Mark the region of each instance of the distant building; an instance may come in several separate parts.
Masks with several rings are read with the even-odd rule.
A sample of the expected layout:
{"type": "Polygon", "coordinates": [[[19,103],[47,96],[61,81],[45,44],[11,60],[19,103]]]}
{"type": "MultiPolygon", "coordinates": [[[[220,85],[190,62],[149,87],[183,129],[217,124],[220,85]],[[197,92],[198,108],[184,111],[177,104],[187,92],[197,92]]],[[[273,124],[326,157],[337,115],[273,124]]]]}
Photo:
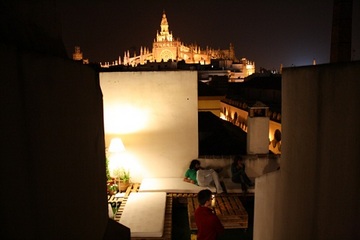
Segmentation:
{"type": "MultiPolygon", "coordinates": [[[[247,77],[243,83],[229,83],[227,93],[225,98],[221,100],[220,107],[220,118],[230,122],[237,126],[249,134],[249,124],[257,125],[257,130],[265,134],[264,131],[268,131],[268,144],[264,139],[261,143],[261,146],[268,145],[268,150],[276,154],[281,154],[281,80],[282,78],[280,74],[273,74],[268,72],[266,73],[257,73],[247,77]],[[264,122],[262,131],[259,129],[259,121],[264,122]],[[266,109],[262,112],[255,112],[264,109],[266,109]]],[[[258,136],[256,136],[255,141],[258,141],[258,136]]]]}
{"type": "Polygon", "coordinates": [[[184,45],[179,38],[175,38],[169,30],[169,24],[165,12],[163,12],[160,25],[161,29],[156,34],[151,50],[145,47],[141,47],[139,56],[135,52],[132,57],[129,50],[124,52],[123,58],[119,57],[119,59],[111,63],[107,62],[100,66],[106,68],[111,66],[122,65],[135,67],[139,67],[139,65],[148,65],[154,63],[183,62],[186,64],[215,65],[214,68],[219,69],[225,69],[229,70],[229,78],[233,81],[241,80],[255,72],[255,62],[250,61],[245,58],[238,60],[235,55],[234,46],[230,43],[229,49],[221,50],[217,50],[207,47],[203,49],[196,44],[184,45]]]}
{"type": "Polygon", "coordinates": [[[75,46],[75,49],[73,55],[73,60],[76,61],[81,61],[85,64],[88,64],[89,62],[89,60],[88,59],[84,59],[83,57],[83,53],[81,51],[79,46],[75,46]]]}

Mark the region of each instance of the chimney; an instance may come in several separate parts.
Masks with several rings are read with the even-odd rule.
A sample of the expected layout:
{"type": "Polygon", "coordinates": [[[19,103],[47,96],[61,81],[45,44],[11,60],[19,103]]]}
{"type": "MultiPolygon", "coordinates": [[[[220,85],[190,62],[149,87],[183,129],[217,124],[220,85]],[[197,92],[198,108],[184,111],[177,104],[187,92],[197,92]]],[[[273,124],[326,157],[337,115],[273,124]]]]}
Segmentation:
{"type": "Polygon", "coordinates": [[[353,0],[334,0],[333,13],[332,25],[331,44],[330,63],[351,61],[351,48],[352,26],[352,12],[353,0]]]}

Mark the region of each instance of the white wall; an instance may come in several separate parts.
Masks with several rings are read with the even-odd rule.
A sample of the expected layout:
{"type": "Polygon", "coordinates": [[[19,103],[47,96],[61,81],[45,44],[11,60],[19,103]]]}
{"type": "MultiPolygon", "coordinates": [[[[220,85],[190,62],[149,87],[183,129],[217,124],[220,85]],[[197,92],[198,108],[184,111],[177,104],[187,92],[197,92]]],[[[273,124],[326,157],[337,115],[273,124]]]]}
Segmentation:
{"type": "Polygon", "coordinates": [[[360,219],[359,194],[360,184],[359,172],[360,166],[359,156],[360,128],[360,115],[356,112],[360,105],[359,90],[360,62],[332,64],[283,69],[282,102],[282,120],[283,140],[281,168],[276,179],[267,178],[268,186],[278,185],[271,192],[265,191],[255,193],[254,239],[294,240],[313,239],[360,239],[360,230],[359,225],[360,219]]]}
{"type": "Polygon", "coordinates": [[[271,240],[276,239],[274,236],[275,214],[277,209],[276,208],[276,195],[278,191],[280,175],[280,171],[274,171],[256,178],[255,181],[256,188],[255,189],[255,197],[254,220],[254,225],[253,240],[271,240]]]}
{"type": "Polygon", "coordinates": [[[222,118],[232,122],[233,121],[235,117],[235,113],[237,113],[236,125],[238,125],[243,122],[244,123],[246,124],[246,128],[247,126],[248,112],[239,108],[240,107],[235,107],[229,104],[222,102],[220,102],[220,107],[221,111],[225,111],[223,110],[226,109],[226,113],[225,113],[220,116],[225,115],[227,115],[222,118]]]}
{"type": "Polygon", "coordinates": [[[278,156],[269,158],[269,156],[267,156],[247,155],[249,156],[244,157],[245,161],[246,171],[247,175],[251,178],[255,178],[261,176],[270,172],[276,171],[280,166],[281,161],[281,157],[279,154],[278,156]]]}
{"type": "Polygon", "coordinates": [[[269,118],[267,117],[248,117],[247,121],[248,125],[247,138],[247,153],[250,154],[267,154],[269,151],[269,118]]]}
{"type": "Polygon", "coordinates": [[[139,182],[145,177],[182,177],[191,160],[198,157],[198,131],[197,76],[196,71],[159,71],[157,72],[106,72],[100,73],[100,80],[104,103],[104,118],[106,145],[108,147],[112,137],[120,137],[125,145],[126,151],[122,157],[131,170],[132,181],[139,182]]]}

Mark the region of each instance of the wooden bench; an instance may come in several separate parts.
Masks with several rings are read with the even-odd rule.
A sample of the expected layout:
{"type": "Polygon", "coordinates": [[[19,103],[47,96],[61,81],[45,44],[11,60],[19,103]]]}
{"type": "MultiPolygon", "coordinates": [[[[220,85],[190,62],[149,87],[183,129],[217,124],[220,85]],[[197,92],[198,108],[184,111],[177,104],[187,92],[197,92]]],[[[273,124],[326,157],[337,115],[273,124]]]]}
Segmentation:
{"type": "Polygon", "coordinates": [[[124,198],[124,197],[128,197],[131,192],[138,192],[140,185],[140,183],[130,183],[130,184],[126,191],[124,192],[123,193],[122,197],[117,197],[117,195],[109,195],[107,196],[108,200],[108,203],[115,209],[117,209],[120,205],[124,198]]]}
{"type": "MultiPolygon", "coordinates": [[[[212,209],[219,218],[225,229],[239,229],[237,228],[248,229],[248,214],[242,204],[238,196],[225,196],[220,195],[215,197],[215,205],[212,209]]],[[[188,209],[189,226],[191,231],[196,231],[197,229],[194,214],[196,209],[199,205],[198,201],[196,197],[191,197],[187,199],[188,201],[187,205],[188,209]]]]}
{"type": "MultiPolygon", "coordinates": [[[[124,197],[128,197],[132,192],[139,192],[140,184],[141,183],[130,183],[130,184],[126,191],[122,193],[125,194],[121,197],[117,197],[116,195],[109,195],[107,196],[108,200],[108,203],[111,204],[112,207],[116,209],[120,207],[120,205],[122,202],[124,197]]],[[[184,199],[186,204],[187,201],[187,198],[192,197],[196,197],[197,195],[197,193],[177,193],[167,192],[167,196],[174,198],[184,199]]]]}

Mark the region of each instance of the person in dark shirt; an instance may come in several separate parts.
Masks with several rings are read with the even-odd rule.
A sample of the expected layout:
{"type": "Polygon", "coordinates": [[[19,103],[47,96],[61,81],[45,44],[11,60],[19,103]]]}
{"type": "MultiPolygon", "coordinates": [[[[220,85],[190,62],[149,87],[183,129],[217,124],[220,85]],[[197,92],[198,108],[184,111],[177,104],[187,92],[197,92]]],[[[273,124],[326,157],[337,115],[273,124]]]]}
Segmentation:
{"type": "Polygon", "coordinates": [[[235,183],[240,183],[243,192],[246,193],[249,187],[253,187],[254,185],[254,183],[250,180],[245,171],[245,166],[244,161],[241,156],[235,156],[234,160],[231,166],[232,180],[235,183]]]}
{"type": "Polygon", "coordinates": [[[212,194],[211,190],[206,189],[199,191],[198,196],[199,205],[194,214],[196,224],[198,229],[197,234],[197,240],[215,240],[224,232],[224,228],[218,217],[214,214],[211,208],[212,194]]]}

